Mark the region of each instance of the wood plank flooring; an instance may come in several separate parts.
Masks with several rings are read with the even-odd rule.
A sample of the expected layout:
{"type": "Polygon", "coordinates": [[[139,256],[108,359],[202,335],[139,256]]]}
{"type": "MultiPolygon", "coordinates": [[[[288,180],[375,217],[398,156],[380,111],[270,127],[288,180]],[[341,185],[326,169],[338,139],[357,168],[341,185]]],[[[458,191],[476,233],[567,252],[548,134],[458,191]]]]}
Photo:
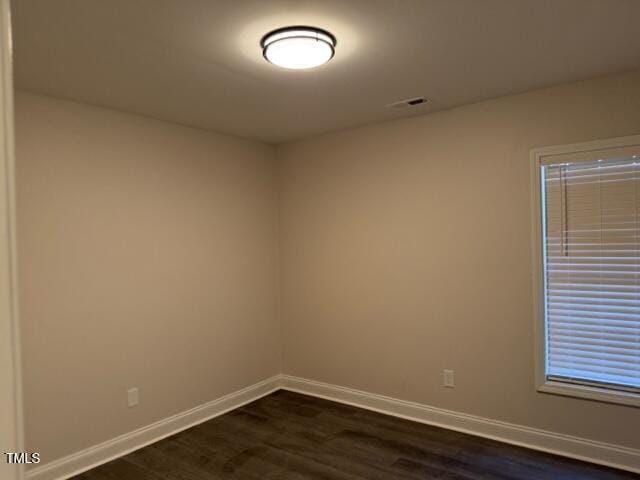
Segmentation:
{"type": "Polygon", "coordinates": [[[276,479],[299,480],[305,479],[348,480],[432,479],[447,480],[591,480],[638,479],[637,475],[530,450],[486,439],[396,418],[333,402],[281,390],[252,403],[77,476],[72,480],[206,480],[229,479],[255,480],[276,479]]]}

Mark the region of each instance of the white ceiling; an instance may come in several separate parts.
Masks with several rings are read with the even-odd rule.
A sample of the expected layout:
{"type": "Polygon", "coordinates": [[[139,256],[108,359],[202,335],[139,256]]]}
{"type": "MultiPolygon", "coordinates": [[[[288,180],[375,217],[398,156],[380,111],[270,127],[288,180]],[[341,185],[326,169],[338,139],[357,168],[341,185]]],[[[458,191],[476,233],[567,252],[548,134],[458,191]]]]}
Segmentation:
{"type": "Polygon", "coordinates": [[[422,114],[495,97],[633,68],[640,66],[640,0],[13,0],[16,84],[18,88],[115,108],[165,120],[276,143],[319,133],[415,114],[422,114]],[[294,24],[316,25],[334,33],[338,40],[335,58],[325,66],[309,71],[286,71],[270,65],[262,58],[258,40],[270,29],[294,24]],[[384,109],[388,103],[422,94],[434,100],[429,105],[401,111],[384,109]]]}

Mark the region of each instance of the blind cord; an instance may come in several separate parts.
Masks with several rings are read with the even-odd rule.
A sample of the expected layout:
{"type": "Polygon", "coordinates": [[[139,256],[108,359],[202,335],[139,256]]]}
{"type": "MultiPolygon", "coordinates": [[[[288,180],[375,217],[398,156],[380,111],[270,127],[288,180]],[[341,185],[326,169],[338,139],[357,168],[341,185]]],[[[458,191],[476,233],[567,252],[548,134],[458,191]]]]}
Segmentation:
{"type": "Polygon", "coordinates": [[[560,166],[559,175],[560,173],[561,195],[561,250],[564,256],[568,256],[568,229],[567,220],[568,216],[567,203],[567,187],[566,166],[560,166]]]}

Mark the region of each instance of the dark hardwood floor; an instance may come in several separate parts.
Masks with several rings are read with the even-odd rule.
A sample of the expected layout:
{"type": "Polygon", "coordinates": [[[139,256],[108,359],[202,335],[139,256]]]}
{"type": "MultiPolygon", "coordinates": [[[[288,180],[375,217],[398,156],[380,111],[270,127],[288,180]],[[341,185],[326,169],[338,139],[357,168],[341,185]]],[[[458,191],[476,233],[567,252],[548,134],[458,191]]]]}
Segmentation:
{"type": "Polygon", "coordinates": [[[499,442],[396,418],[341,404],[281,390],[245,406],[77,476],[73,480],[133,480],[296,479],[383,480],[400,479],[480,480],[484,479],[561,480],[639,479],[640,476],[505,444],[499,442]]]}

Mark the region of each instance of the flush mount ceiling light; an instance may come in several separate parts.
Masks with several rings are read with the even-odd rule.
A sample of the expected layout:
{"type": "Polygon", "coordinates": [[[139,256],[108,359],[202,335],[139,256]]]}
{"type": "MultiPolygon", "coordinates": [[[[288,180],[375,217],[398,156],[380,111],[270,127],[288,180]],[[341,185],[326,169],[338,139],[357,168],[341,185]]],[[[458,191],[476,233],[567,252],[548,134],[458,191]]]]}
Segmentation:
{"type": "Polygon", "coordinates": [[[307,69],[319,66],[329,61],[333,56],[335,51],[336,39],[331,33],[315,27],[293,26],[278,29],[270,32],[262,38],[261,43],[264,58],[271,63],[280,67],[290,69],[307,69]]]}

